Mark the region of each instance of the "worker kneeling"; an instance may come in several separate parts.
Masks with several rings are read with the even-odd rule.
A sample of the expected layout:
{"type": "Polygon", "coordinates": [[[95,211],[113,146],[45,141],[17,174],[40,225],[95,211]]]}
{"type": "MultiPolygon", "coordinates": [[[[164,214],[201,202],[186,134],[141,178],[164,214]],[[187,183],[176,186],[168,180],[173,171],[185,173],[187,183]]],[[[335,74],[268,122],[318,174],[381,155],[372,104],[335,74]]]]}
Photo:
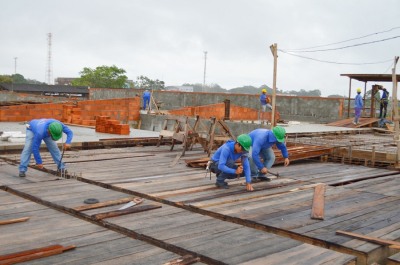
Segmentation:
{"type": "Polygon", "coordinates": [[[227,179],[232,179],[245,176],[246,178],[246,191],[253,191],[253,186],[252,188],[251,181],[250,166],[248,156],[248,152],[252,144],[252,141],[249,135],[243,134],[237,137],[237,141],[229,140],[218,149],[214,154],[211,159],[211,163],[210,168],[211,172],[216,173],[217,179],[215,185],[219,188],[228,189],[228,183],[224,181],[227,179]],[[241,161],[241,165],[237,166],[235,162],[239,157],[241,161]]]}

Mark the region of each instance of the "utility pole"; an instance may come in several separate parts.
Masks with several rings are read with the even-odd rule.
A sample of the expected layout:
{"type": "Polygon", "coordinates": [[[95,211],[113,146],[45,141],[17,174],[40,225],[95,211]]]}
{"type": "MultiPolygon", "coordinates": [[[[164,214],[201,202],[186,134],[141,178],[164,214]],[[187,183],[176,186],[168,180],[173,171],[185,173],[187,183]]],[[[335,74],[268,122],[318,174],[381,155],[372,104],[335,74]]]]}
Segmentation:
{"type": "Polygon", "coordinates": [[[204,60],[204,71],[203,84],[202,91],[203,93],[205,89],[206,77],[206,67],[207,55],[207,51],[204,51],[204,57],[205,55],[204,60]]]}
{"type": "Polygon", "coordinates": [[[51,50],[52,42],[52,33],[48,33],[48,54],[47,63],[46,76],[47,84],[49,85],[53,84],[52,79],[52,54],[51,50]]]}
{"type": "Polygon", "coordinates": [[[17,57],[14,57],[14,74],[18,73],[17,72],[17,57]]]}
{"type": "Polygon", "coordinates": [[[274,57],[274,61],[273,80],[273,87],[272,102],[272,106],[271,125],[271,129],[276,126],[275,121],[275,116],[276,98],[276,87],[277,69],[277,56],[278,58],[277,51],[277,45],[276,43],[270,46],[270,48],[272,53],[274,57]]]}
{"type": "Polygon", "coordinates": [[[396,163],[396,167],[400,167],[399,163],[400,159],[400,149],[399,128],[399,115],[398,108],[397,87],[396,65],[399,59],[399,56],[395,56],[394,63],[394,65],[392,69],[392,74],[393,90],[392,103],[392,107],[394,111],[394,116],[393,120],[395,125],[395,134],[394,139],[397,143],[397,152],[396,163]]]}

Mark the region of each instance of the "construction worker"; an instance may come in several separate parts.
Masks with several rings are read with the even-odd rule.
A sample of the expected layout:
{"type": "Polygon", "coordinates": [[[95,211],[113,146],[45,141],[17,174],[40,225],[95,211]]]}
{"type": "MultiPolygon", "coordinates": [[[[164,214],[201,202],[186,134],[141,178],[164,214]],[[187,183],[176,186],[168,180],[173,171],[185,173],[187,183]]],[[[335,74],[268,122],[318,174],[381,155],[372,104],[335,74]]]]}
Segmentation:
{"type": "Polygon", "coordinates": [[[355,97],[355,101],[354,99],[355,105],[355,116],[353,122],[355,125],[359,124],[359,119],[361,115],[361,111],[363,107],[363,100],[361,94],[361,88],[357,88],[357,95],[355,97]]]}
{"type": "Polygon", "coordinates": [[[252,142],[250,136],[246,134],[243,134],[238,136],[236,141],[229,140],[218,149],[214,154],[211,159],[211,163],[210,168],[211,172],[216,173],[217,179],[215,185],[219,188],[228,189],[228,183],[225,182],[226,179],[232,179],[245,176],[246,178],[246,191],[253,191],[253,188],[251,182],[249,161],[247,156],[251,146],[252,142]],[[241,160],[241,164],[242,165],[238,166],[234,163],[240,158],[241,160]]]}
{"type": "Polygon", "coordinates": [[[264,119],[263,116],[264,116],[263,113],[265,113],[268,106],[268,109],[272,110],[272,107],[270,103],[270,98],[266,95],[267,91],[266,89],[262,89],[262,92],[259,98],[260,99],[261,109],[262,111],[260,119],[262,120],[264,119]]]}
{"type": "Polygon", "coordinates": [[[149,90],[145,90],[143,93],[143,110],[146,110],[146,107],[149,106],[150,106],[150,102],[151,94],[149,90]]]}
{"type": "Polygon", "coordinates": [[[288,152],[285,143],[284,144],[286,132],[284,128],[280,126],[275,126],[272,130],[264,129],[256,129],[249,133],[252,140],[252,146],[249,152],[249,159],[251,172],[251,176],[253,181],[271,181],[265,175],[275,162],[275,156],[272,147],[274,143],[281,152],[284,159],[284,165],[288,166],[290,162],[288,156],[288,152]],[[260,156],[264,160],[261,162],[260,156]]]}
{"type": "Polygon", "coordinates": [[[57,145],[56,141],[61,138],[63,132],[68,136],[63,147],[65,150],[69,148],[73,137],[73,132],[65,125],[59,121],[54,119],[34,119],[27,124],[25,145],[21,154],[19,169],[19,177],[25,177],[32,153],[36,162],[36,167],[40,169],[44,168],[39,149],[43,139],[54,161],[57,165],[58,171],[65,172],[65,164],[62,162],[61,153],[57,145]]]}
{"type": "Polygon", "coordinates": [[[386,89],[386,88],[383,87],[382,90],[382,95],[380,101],[380,114],[379,118],[381,119],[385,119],[386,118],[387,110],[388,103],[389,93],[386,89]],[[381,115],[383,114],[383,116],[381,115]],[[382,112],[383,110],[383,113],[382,112]]]}

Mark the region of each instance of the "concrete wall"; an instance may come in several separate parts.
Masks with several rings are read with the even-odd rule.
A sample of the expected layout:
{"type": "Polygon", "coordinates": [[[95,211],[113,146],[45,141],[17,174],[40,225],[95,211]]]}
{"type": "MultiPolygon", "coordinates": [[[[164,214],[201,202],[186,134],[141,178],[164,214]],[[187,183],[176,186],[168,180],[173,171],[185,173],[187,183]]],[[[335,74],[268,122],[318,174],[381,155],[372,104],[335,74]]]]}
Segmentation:
{"type": "MultiPolygon", "coordinates": [[[[305,97],[278,95],[276,103],[281,119],[313,122],[320,123],[335,121],[343,118],[344,98],[305,97]]],[[[161,109],[170,110],[190,106],[197,106],[221,103],[226,99],[230,100],[232,104],[257,110],[259,109],[259,95],[239,94],[215,93],[187,92],[169,91],[154,91],[153,96],[156,102],[161,102],[161,109]]],[[[137,89],[90,89],[90,99],[108,98],[131,97],[138,95],[141,97],[143,90],[137,89]]]]}
{"type": "MultiPolygon", "coordinates": [[[[141,124],[140,129],[145,130],[155,131],[157,132],[161,131],[165,120],[168,117],[165,115],[160,115],[140,114],[141,124]]],[[[239,135],[244,133],[248,133],[253,130],[259,128],[264,128],[271,129],[270,125],[262,125],[250,122],[239,122],[225,121],[229,128],[232,134],[237,137],[239,135]]],[[[210,128],[210,119],[202,119],[202,123],[206,128],[210,128]]],[[[189,117],[189,124],[193,127],[195,122],[195,118],[189,117]]],[[[167,128],[171,130],[173,126],[173,123],[170,124],[172,125],[167,128]]]]}

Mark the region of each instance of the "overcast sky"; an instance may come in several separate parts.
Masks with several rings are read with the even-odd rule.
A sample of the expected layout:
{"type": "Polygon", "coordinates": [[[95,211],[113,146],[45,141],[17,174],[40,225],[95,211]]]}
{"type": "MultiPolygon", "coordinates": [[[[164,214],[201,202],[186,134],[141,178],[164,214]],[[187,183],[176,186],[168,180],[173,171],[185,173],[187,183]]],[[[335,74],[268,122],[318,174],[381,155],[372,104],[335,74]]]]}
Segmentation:
{"type": "MultiPolygon", "coordinates": [[[[166,85],[181,85],[185,83],[203,83],[204,67],[204,51],[207,51],[206,84],[217,84],[227,89],[248,85],[258,87],[264,84],[273,87],[273,57],[269,46],[277,42],[278,48],[285,51],[334,43],[356,38],[356,40],[313,49],[339,48],[368,42],[379,41],[371,44],[330,51],[303,53],[297,55],[339,63],[356,63],[362,65],[332,64],[297,57],[278,51],[277,87],[283,91],[320,89],[324,97],[333,94],[348,95],[349,79],[339,75],[345,73],[356,73],[391,74],[394,57],[400,55],[400,0],[394,0],[190,0],[70,0],[66,1],[52,0],[0,0],[2,13],[0,17],[0,74],[13,74],[15,70],[26,78],[47,82],[48,33],[52,33],[51,57],[53,78],[62,77],[79,77],[79,72],[85,67],[95,68],[102,65],[113,65],[126,70],[128,78],[134,80],[140,75],[165,81],[166,85]],[[362,64],[383,61],[387,61],[379,64],[362,64]]],[[[352,81],[354,89],[365,84],[352,81]]],[[[393,86],[389,83],[383,83],[389,89],[393,86]]],[[[374,83],[367,83],[369,88],[374,83]]]]}

